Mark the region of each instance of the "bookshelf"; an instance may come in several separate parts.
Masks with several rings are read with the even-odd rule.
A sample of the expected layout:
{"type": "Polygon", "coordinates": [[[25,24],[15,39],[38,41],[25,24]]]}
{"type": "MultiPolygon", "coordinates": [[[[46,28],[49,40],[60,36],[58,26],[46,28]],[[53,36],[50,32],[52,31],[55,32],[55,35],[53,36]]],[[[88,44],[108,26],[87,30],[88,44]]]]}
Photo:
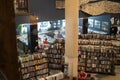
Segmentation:
{"type": "Polygon", "coordinates": [[[118,40],[114,40],[112,41],[114,48],[114,53],[116,53],[116,60],[115,65],[120,65],[120,40],[116,39],[118,40]]]}
{"type": "Polygon", "coordinates": [[[37,54],[29,55],[19,56],[19,60],[21,65],[20,70],[21,74],[21,78],[24,80],[35,80],[39,78],[46,77],[47,77],[49,72],[48,65],[48,61],[47,56],[43,55],[40,53],[35,53],[37,54]]]}
{"type": "Polygon", "coordinates": [[[62,63],[61,63],[63,59],[64,53],[65,51],[63,50],[65,50],[63,46],[62,47],[61,43],[57,43],[50,45],[50,46],[47,52],[49,63],[49,69],[52,70],[61,70],[62,66],[62,63]]]}
{"type": "Polygon", "coordinates": [[[81,37],[81,39],[79,39],[79,55],[78,62],[79,60],[78,70],[82,70],[81,69],[87,72],[99,73],[110,74],[115,74],[115,66],[114,68],[116,54],[115,49],[115,47],[113,45],[111,40],[115,40],[116,38],[113,36],[108,35],[96,34],[82,34],[81,37]]]}
{"type": "Polygon", "coordinates": [[[117,53],[116,56],[116,65],[120,65],[120,46],[116,46],[115,51],[117,53]]]}

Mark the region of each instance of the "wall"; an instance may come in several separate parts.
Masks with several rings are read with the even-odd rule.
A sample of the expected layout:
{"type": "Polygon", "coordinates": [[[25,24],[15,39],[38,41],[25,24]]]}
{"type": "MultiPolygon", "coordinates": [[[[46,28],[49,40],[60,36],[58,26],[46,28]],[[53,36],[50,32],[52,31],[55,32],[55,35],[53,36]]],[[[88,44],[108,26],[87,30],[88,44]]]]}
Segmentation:
{"type": "MultiPolygon", "coordinates": [[[[81,29],[81,26],[83,30],[81,30],[83,31],[79,30],[80,33],[83,33],[84,29],[84,28],[86,29],[87,28],[90,30],[92,30],[92,32],[95,31],[95,33],[99,32],[97,33],[105,34],[103,33],[108,34],[110,33],[110,27],[111,27],[110,23],[110,19],[111,15],[109,14],[104,14],[102,15],[97,16],[93,16],[86,18],[80,18],[79,21],[79,25],[81,29]],[[103,30],[103,26],[105,26],[108,30],[103,30]],[[99,25],[95,25],[95,24],[98,20],[99,25]],[[86,21],[83,22],[83,20],[86,20],[86,21]],[[88,26],[86,28],[85,27],[86,25],[88,26]],[[106,24],[107,21],[107,26],[106,24]],[[88,19],[89,20],[87,20],[87,19],[88,19]],[[103,24],[104,22],[104,25],[103,24]],[[97,32],[96,32],[96,31],[97,31],[97,32]]],[[[89,32],[89,31],[88,30],[88,32],[89,32]]]]}
{"type": "Polygon", "coordinates": [[[89,27],[88,25],[88,29],[89,28],[96,31],[102,31],[107,33],[108,35],[110,32],[110,26],[111,28],[110,23],[110,16],[112,15],[107,14],[105,15],[103,15],[91,17],[88,18],[88,24],[90,24],[89,21],[89,19],[92,19],[93,21],[93,27],[89,27]],[[99,25],[95,25],[96,20],[97,21],[100,22],[100,27],[99,25]],[[103,27],[104,26],[109,30],[104,30],[103,27]],[[102,25],[105,24],[107,22],[109,24],[106,25],[102,25]]]}
{"type": "Polygon", "coordinates": [[[30,21],[29,16],[17,16],[15,17],[16,23],[16,24],[29,23],[30,21]]]}
{"type": "MultiPolygon", "coordinates": [[[[53,21],[51,20],[65,19],[65,9],[56,9],[55,6],[55,0],[30,0],[30,6],[29,4],[30,8],[30,14],[33,14],[38,16],[39,20],[38,19],[39,23],[41,21],[51,21],[49,20],[53,21]]],[[[29,17],[27,16],[16,16],[16,24],[29,22],[29,17]]],[[[81,17],[92,16],[88,14],[83,12],[84,11],[79,11],[79,17],[81,17]]]]}
{"type": "Polygon", "coordinates": [[[55,0],[30,0],[30,13],[37,15],[39,17],[39,21],[53,20],[62,19],[66,17],[64,17],[65,13],[64,15],[64,10],[59,10],[55,8],[55,0]]]}

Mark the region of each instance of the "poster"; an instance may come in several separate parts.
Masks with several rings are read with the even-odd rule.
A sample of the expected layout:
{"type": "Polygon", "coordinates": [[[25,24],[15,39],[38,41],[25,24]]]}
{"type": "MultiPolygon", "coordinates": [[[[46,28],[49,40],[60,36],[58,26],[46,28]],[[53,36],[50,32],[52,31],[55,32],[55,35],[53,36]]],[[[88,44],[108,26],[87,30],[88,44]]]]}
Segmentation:
{"type": "Polygon", "coordinates": [[[107,31],[108,31],[108,29],[109,23],[107,22],[102,22],[102,30],[107,31]]]}
{"type": "Polygon", "coordinates": [[[29,12],[28,3],[29,0],[14,0],[14,9],[16,14],[23,14],[24,12],[24,14],[29,12]]]}
{"type": "Polygon", "coordinates": [[[55,5],[56,9],[61,9],[65,8],[65,0],[56,0],[55,5]]]}
{"type": "Polygon", "coordinates": [[[95,28],[101,29],[100,28],[100,21],[99,20],[95,20],[95,25],[94,23],[95,28]]]}
{"type": "Polygon", "coordinates": [[[88,19],[88,27],[93,27],[94,20],[92,19],[88,19]]]}

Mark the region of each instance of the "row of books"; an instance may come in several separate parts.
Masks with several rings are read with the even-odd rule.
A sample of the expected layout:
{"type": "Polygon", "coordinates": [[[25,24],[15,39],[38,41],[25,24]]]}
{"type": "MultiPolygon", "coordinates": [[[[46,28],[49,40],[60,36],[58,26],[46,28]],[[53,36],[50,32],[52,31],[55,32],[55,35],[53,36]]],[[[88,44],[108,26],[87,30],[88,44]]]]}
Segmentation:
{"type": "Polygon", "coordinates": [[[38,78],[48,76],[47,72],[48,74],[48,69],[44,69],[39,71],[33,72],[31,72],[23,75],[23,79],[25,80],[30,79],[31,80],[32,78],[36,80],[36,78],[40,77],[38,78]]]}
{"type": "Polygon", "coordinates": [[[91,52],[91,54],[86,52],[86,54],[79,54],[79,58],[81,58],[86,59],[84,58],[97,60],[99,59],[102,60],[110,60],[110,58],[114,56],[115,58],[116,54],[114,53],[99,53],[93,54],[95,53],[92,54],[91,52]]]}
{"type": "Polygon", "coordinates": [[[64,49],[50,49],[46,52],[54,54],[59,54],[64,53],[64,49]]]}
{"type": "Polygon", "coordinates": [[[94,40],[88,39],[90,40],[83,39],[79,39],[79,42],[77,42],[81,45],[100,45],[109,46],[113,46],[112,41],[99,40],[94,40]]]}
{"type": "Polygon", "coordinates": [[[114,52],[116,53],[116,60],[115,64],[120,65],[120,47],[116,47],[114,52]]]}
{"type": "Polygon", "coordinates": [[[51,58],[62,58],[62,55],[58,54],[54,55],[53,54],[49,54],[47,55],[51,58]]]}
{"type": "Polygon", "coordinates": [[[48,64],[43,64],[41,65],[37,65],[28,67],[22,68],[21,69],[22,74],[28,73],[31,72],[38,70],[41,70],[45,68],[48,68],[48,64]]]}
{"type": "Polygon", "coordinates": [[[65,52],[65,49],[64,44],[57,42],[55,44],[54,42],[51,46],[50,44],[50,47],[47,52],[47,54],[49,61],[49,69],[51,70],[55,70],[53,69],[57,70],[60,70],[62,66],[61,62],[63,61],[63,57],[65,52]]]}
{"type": "Polygon", "coordinates": [[[115,52],[114,47],[106,46],[107,47],[99,46],[94,46],[88,45],[86,46],[79,46],[79,51],[82,51],[93,52],[106,53],[104,52],[108,53],[112,53],[114,50],[115,52]]]}
{"type": "Polygon", "coordinates": [[[78,66],[83,67],[93,67],[91,68],[98,67],[96,68],[100,67],[98,68],[104,68],[108,69],[112,67],[111,66],[110,64],[102,64],[90,63],[85,64],[84,61],[83,63],[79,63],[78,66]]]}
{"type": "Polygon", "coordinates": [[[79,66],[85,67],[86,65],[86,63],[84,62],[79,62],[78,65],[79,66]]]}
{"type": "Polygon", "coordinates": [[[115,35],[111,35],[99,34],[83,34],[79,35],[81,39],[95,39],[108,40],[116,40],[116,36],[115,35]]]}
{"type": "Polygon", "coordinates": [[[93,60],[106,61],[111,61],[112,58],[111,57],[113,56],[107,55],[103,56],[87,56],[86,59],[91,60],[89,59],[93,60]]]}
{"type": "Polygon", "coordinates": [[[103,73],[112,73],[112,70],[111,69],[99,68],[86,68],[86,71],[90,72],[94,72],[103,73]]]}
{"type": "Polygon", "coordinates": [[[35,67],[33,66],[31,67],[29,67],[21,69],[22,74],[29,73],[35,71],[35,67]]]}
{"type": "Polygon", "coordinates": [[[62,65],[58,64],[49,64],[49,68],[50,68],[53,69],[51,68],[56,69],[61,69],[62,65]]]}
{"type": "Polygon", "coordinates": [[[41,65],[36,65],[35,68],[37,70],[41,70],[46,68],[47,69],[48,68],[48,64],[43,64],[41,65]]]}
{"type": "Polygon", "coordinates": [[[61,60],[59,59],[54,59],[53,58],[49,59],[49,61],[50,65],[51,63],[54,64],[61,64],[61,60]]]}
{"type": "Polygon", "coordinates": [[[47,73],[49,72],[47,68],[45,69],[44,69],[36,71],[36,75],[40,75],[39,76],[41,75],[42,76],[47,73]]]}
{"type": "Polygon", "coordinates": [[[46,55],[45,54],[37,53],[36,54],[21,56],[19,57],[21,66],[20,69],[23,80],[36,80],[37,76],[39,76],[48,75],[49,71],[48,70],[48,60],[46,55]]]}
{"type": "Polygon", "coordinates": [[[34,60],[21,63],[21,66],[22,68],[31,66],[38,65],[48,62],[47,58],[41,58],[43,59],[34,60]]]}
{"type": "Polygon", "coordinates": [[[114,72],[114,61],[117,51],[116,53],[115,48],[112,42],[113,39],[114,41],[114,36],[106,35],[89,34],[87,35],[88,34],[83,34],[82,36],[81,34],[81,39],[79,39],[79,46],[78,55],[79,53],[78,61],[78,63],[79,61],[78,66],[79,71],[80,69],[84,69],[84,70],[89,72],[93,72],[98,73],[96,72],[108,73],[112,73],[113,70],[114,72]]]}
{"type": "Polygon", "coordinates": [[[78,70],[85,70],[87,72],[95,72],[100,73],[98,72],[105,73],[112,73],[112,69],[111,68],[107,69],[109,68],[106,68],[102,67],[104,68],[94,67],[85,67],[81,66],[83,67],[78,67],[78,70]]]}
{"type": "Polygon", "coordinates": [[[34,77],[36,76],[35,72],[32,72],[22,75],[22,78],[25,80],[29,78],[34,77]]]}
{"type": "Polygon", "coordinates": [[[86,67],[97,68],[102,68],[107,69],[111,69],[111,65],[106,64],[102,65],[104,64],[96,64],[94,63],[90,64],[92,63],[89,64],[88,62],[86,67]]]}
{"type": "Polygon", "coordinates": [[[31,55],[19,56],[19,59],[21,63],[29,61],[34,60],[40,59],[46,57],[46,55],[42,55],[41,53],[39,53],[31,55]]]}
{"type": "Polygon", "coordinates": [[[84,62],[87,60],[83,58],[78,58],[78,62],[81,62],[79,63],[84,62]]]}

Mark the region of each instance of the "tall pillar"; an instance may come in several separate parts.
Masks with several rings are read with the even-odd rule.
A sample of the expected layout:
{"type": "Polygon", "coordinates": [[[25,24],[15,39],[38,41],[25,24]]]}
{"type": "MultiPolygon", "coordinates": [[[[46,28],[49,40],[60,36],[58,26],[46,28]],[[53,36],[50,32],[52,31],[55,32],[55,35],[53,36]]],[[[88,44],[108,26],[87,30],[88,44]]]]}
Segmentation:
{"type": "Polygon", "coordinates": [[[31,52],[34,53],[35,51],[36,46],[38,46],[38,42],[37,39],[38,41],[38,36],[37,23],[37,16],[34,16],[30,15],[30,25],[28,29],[28,47],[31,52]]]}
{"type": "Polygon", "coordinates": [[[71,78],[73,77],[77,77],[78,73],[77,74],[78,70],[78,22],[79,14],[78,16],[79,10],[79,0],[65,0],[65,12],[66,26],[66,31],[65,35],[66,33],[65,42],[65,63],[68,63],[68,74],[71,78]]]}
{"type": "MultiPolygon", "coordinates": [[[[0,0],[0,72],[2,71],[6,77],[7,79],[8,80],[20,80],[19,77],[18,60],[18,56],[16,44],[16,33],[15,18],[14,8],[13,1],[15,0],[0,0]]],[[[6,80],[6,79],[2,79],[1,75],[0,77],[0,80],[6,80]]]]}

